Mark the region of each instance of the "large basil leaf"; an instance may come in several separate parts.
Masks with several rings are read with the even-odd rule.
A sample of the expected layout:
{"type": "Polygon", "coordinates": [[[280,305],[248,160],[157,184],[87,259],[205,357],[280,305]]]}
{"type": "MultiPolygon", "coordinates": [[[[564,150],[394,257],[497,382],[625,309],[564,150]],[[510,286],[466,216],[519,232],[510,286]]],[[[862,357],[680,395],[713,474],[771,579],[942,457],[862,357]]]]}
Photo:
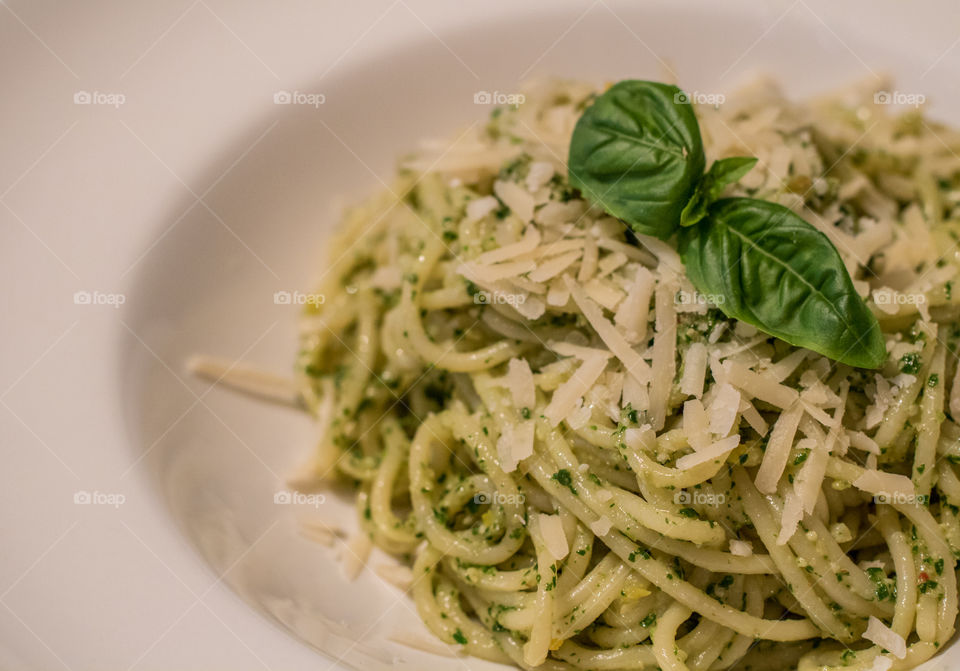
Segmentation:
{"type": "Polygon", "coordinates": [[[570,143],[569,168],[570,182],[590,200],[641,233],[667,240],[678,227],[682,209],[692,196],[705,168],[705,161],[697,119],[686,95],[676,86],[644,81],[629,80],[619,82],[597,98],[578,120],[570,143]]]}
{"type": "Polygon", "coordinates": [[[720,198],[724,190],[727,186],[736,182],[748,173],[759,160],[753,157],[730,157],[715,161],[696,187],[693,195],[682,211],[680,222],[681,226],[689,226],[695,224],[706,216],[709,205],[720,198]]]}
{"type": "Polygon", "coordinates": [[[865,368],[878,368],[886,358],[885,343],[877,321],[855,290],[840,256],[827,237],[790,210],[775,203],[745,198],[731,198],[717,201],[709,209],[708,216],[695,226],[681,229],[679,237],[680,250],[689,277],[698,290],[709,297],[728,316],[748,323],[793,345],[807,348],[849,365],[865,368]]]}

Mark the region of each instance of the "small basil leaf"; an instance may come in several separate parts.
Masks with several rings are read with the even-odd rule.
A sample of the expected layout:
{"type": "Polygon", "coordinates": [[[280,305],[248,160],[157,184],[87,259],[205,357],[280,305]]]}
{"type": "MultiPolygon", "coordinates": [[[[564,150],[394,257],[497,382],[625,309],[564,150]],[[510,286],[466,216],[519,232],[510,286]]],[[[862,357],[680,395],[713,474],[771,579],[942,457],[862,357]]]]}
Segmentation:
{"type": "Polygon", "coordinates": [[[677,229],[683,207],[689,200],[704,171],[705,161],[697,119],[686,95],[677,87],[660,83],[632,80],[618,83],[597,98],[578,120],[571,140],[568,165],[570,181],[589,200],[625,222],[639,233],[666,239],[677,229]]]}
{"type": "Polygon", "coordinates": [[[695,192],[681,213],[681,226],[690,226],[696,223],[706,216],[709,205],[720,197],[727,186],[736,182],[748,173],[756,163],[757,159],[753,157],[729,157],[714,162],[707,173],[697,186],[695,192]]]}
{"type": "Polygon", "coordinates": [[[718,297],[714,302],[728,316],[748,323],[793,345],[809,349],[846,364],[863,368],[878,368],[886,359],[885,343],[877,321],[858,294],[837,251],[826,236],[788,209],[775,203],[745,198],[731,198],[717,201],[709,209],[708,216],[696,226],[681,229],[679,237],[680,250],[689,278],[701,293],[718,297]]]}
{"type": "Polygon", "coordinates": [[[724,158],[716,161],[712,164],[707,174],[713,181],[716,187],[715,194],[718,196],[727,185],[734,183],[746,175],[754,166],[757,163],[758,159],[754,157],[741,157],[724,158]]]}

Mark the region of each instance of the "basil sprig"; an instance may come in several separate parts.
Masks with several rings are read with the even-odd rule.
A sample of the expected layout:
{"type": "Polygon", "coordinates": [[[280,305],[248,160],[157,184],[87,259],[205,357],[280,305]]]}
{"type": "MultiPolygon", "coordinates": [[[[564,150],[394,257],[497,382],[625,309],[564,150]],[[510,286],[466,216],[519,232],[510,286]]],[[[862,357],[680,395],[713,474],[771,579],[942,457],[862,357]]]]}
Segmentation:
{"type": "Polygon", "coordinates": [[[587,198],[640,233],[666,240],[677,234],[678,248],[692,283],[702,294],[721,297],[715,303],[724,313],[789,343],[856,367],[877,368],[886,360],[885,342],[876,319],[857,292],[841,258],[827,237],[789,209],[768,201],[746,198],[720,198],[725,187],[743,177],[757,161],[750,156],[717,160],[707,173],[699,126],[688,97],[677,87],[655,82],[629,80],[618,83],[596,99],[578,121],[570,144],[569,181],[587,198]]]}
{"type": "Polygon", "coordinates": [[[720,198],[724,190],[727,186],[736,182],[750,171],[757,161],[755,157],[731,157],[715,161],[709,170],[698,183],[693,194],[681,212],[680,226],[692,226],[707,216],[707,211],[710,204],[720,198]]]}

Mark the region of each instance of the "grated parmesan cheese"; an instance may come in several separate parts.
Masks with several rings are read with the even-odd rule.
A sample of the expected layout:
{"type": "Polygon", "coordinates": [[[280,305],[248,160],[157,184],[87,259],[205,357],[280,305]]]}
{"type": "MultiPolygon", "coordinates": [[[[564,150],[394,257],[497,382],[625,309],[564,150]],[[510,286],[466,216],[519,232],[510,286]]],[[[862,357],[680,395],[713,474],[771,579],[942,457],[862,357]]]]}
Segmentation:
{"type": "Polygon", "coordinates": [[[878,444],[871,438],[861,431],[856,431],[848,430],[846,433],[849,439],[849,446],[862,450],[872,454],[880,455],[880,449],[878,444]]]}
{"type": "Polygon", "coordinates": [[[560,515],[555,515],[540,513],[538,516],[539,530],[545,545],[548,552],[555,561],[559,561],[566,557],[569,552],[569,545],[563,527],[562,521],[560,515]]]}
{"type": "Polygon", "coordinates": [[[529,164],[525,185],[529,192],[534,193],[548,183],[554,174],[554,167],[551,163],[542,161],[535,161],[529,164]]]}
{"type": "Polygon", "coordinates": [[[533,260],[520,260],[488,265],[483,265],[472,261],[460,265],[457,271],[468,279],[478,283],[490,283],[527,273],[535,269],[536,265],[533,260]]]}
{"type": "Polygon", "coordinates": [[[742,364],[728,359],[721,364],[725,374],[725,381],[737,387],[743,392],[753,397],[785,410],[800,396],[796,389],[784,386],[770,377],[752,371],[742,364]]]}
{"type": "Polygon", "coordinates": [[[865,428],[868,430],[874,428],[880,424],[887,411],[894,402],[897,390],[893,388],[889,382],[881,374],[875,374],[875,391],[873,397],[873,403],[866,408],[865,415],[865,428]]]}
{"type": "Polygon", "coordinates": [[[798,403],[789,408],[779,416],[773,427],[755,482],[759,491],[765,493],[771,493],[775,492],[780,478],[784,470],[803,411],[802,406],[798,403]]]}
{"type": "Polygon", "coordinates": [[[632,261],[636,261],[648,267],[655,267],[657,263],[657,259],[642,249],[608,237],[601,237],[596,241],[599,248],[614,252],[619,252],[623,254],[632,261]]]}
{"type": "Polygon", "coordinates": [[[592,416],[592,409],[590,405],[585,405],[582,399],[578,399],[574,409],[564,419],[572,430],[577,430],[587,425],[592,416]]]}
{"type": "Polygon", "coordinates": [[[506,424],[497,442],[497,452],[501,467],[507,473],[515,471],[520,462],[533,454],[535,429],[534,420],[531,419],[514,424],[506,424]]]}
{"type": "Polygon", "coordinates": [[[414,576],[411,569],[406,566],[395,564],[379,564],[374,569],[375,574],[386,582],[404,591],[409,590],[412,585],[414,580],[414,576]]]}
{"type": "Polygon", "coordinates": [[[768,424],[763,418],[751,402],[745,399],[741,399],[740,411],[741,415],[747,422],[761,437],[765,436],[769,428],[768,424]]]}
{"type": "Polygon", "coordinates": [[[583,256],[577,278],[580,283],[584,283],[591,279],[595,272],[597,267],[598,257],[598,248],[595,239],[590,235],[586,235],[583,256]]]}
{"type": "Polygon", "coordinates": [[[632,406],[634,408],[645,408],[649,406],[649,392],[648,385],[639,381],[632,375],[626,375],[623,383],[622,396],[622,407],[632,406]]]}
{"type": "Polygon", "coordinates": [[[547,243],[537,248],[532,255],[536,258],[547,258],[556,256],[573,251],[582,252],[584,245],[584,240],[576,238],[571,239],[561,239],[547,243]]]}
{"type": "Polygon", "coordinates": [[[535,203],[533,197],[522,187],[514,182],[502,181],[499,180],[494,183],[493,190],[496,196],[522,221],[526,223],[533,220],[535,203]]]}
{"type": "Polygon", "coordinates": [[[727,436],[734,428],[739,412],[741,401],[740,392],[728,383],[722,383],[719,387],[710,405],[709,411],[710,425],[710,432],[721,437],[727,436]]]}
{"type": "Polygon", "coordinates": [[[873,660],[872,665],[865,671],[889,671],[893,665],[893,660],[882,654],[878,654],[873,660]]]}
{"type": "Polygon", "coordinates": [[[612,357],[612,352],[605,350],[578,345],[567,342],[561,342],[551,341],[547,343],[547,347],[561,356],[565,356],[574,357],[584,361],[589,358],[600,357],[606,359],[612,357]]]}
{"type": "Polygon", "coordinates": [[[650,390],[650,413],[652,426],[658,430],[664,427],[667,410],[667,405],[673,383],[675,372],[677,315],[675,309],[676,283],[670,279],[662,277],[655,291],[655,323],[656,333],[653,346],[652,374],[650,390]]]}
{"type": "Polygon", "coordinates": [[[466,220],[469,222],[480,220],[495,210],[499,208],[500,204],[498,200],[492,196],[485,197],[469,201],[466,206],[466,220]]]}
{"type": "Polygon", "coordinates": [[[532,281],[539,282],[544,282],[555,277],[564,271],[580,258],[582,251],[575,251],[554,257],[542,263],[535,269],[530,272],[528,276],[532,281]]]}
{"type": "Polygon", "coordinates": [[[809,450],[807,458],[803,463],[800,470],[797,474],[793,484],[794,489],[802,503],[803,509],[807,514],[812,514],[815,506],[820,495],[829,457],[829,453],[823,440],[804,439],[798,443],[798,448],[809,450]]]}
{"type": "Polygon", "coordinates": [[[709,462],[718,459],[723,459],[734,449],[739,445],[740,439],[740,434],[726,437],[690,454],[685,455],[679,458],[676,463],[677,468],[681,470],[687,470],[700,464],[709,462]]]}
{"type": "Polygon", "coordinates": [[[684,267],[679,255],[676,250],[665,242],[654,237],[641,234],[637,234],[636,236],[641,245],[650,251],[657,259],[661,267],[670,273],[682,276],[685,274],[684,267]]]}
{"type": "Polygon", "coordinates": [[[473,260],[475,264],[484,265],[489,265],[516,258],[536,249],[540,243],[541,237],[540,233],[536,226],[532,225],[528,225],[520,241],[505,245],[479,255],[473,260]]]}
{"type": "Polygon", "coordinates": [[[802,348],[795,350],[772,365],[767,369],[767,373],[778,382],[782,382],[786,379],[800,366],[810,353],[810,351],[802,348]]]}
{"type": "Polygon", "coordinates": [[[905,639],[888,627],[880,620],[874,616],[870,616],[868,622],[867,628],[863,636],[863,638],[887,650],[892,654],[899,659],[905,659],[907,651],[905,639]]]}
{"type": "Polygon", "coordinates": [[[596,382],[599,377],[603,372],[607,364],[607,358],[596,357],[585,360],[569,379],[554,391],[551,401],[544,410],[543,414],[552,426],[556,426],[576,409],[576,404],[596,382]]]}
{"type": "Polygon", "coordinates": [[[607,255],[598,263],[598,272],[601,277],[610,274],[628,262],[628,257],[621,252],[617,251],[607,255]]]}
{"type": "Polygon", "coordinates": [[[600,516],[598,519],[588,525],[592,532],[598,537],[602,537],[609,533],[613,525],[609,519],[605,516],[600,516]]]}
{"type": "Polygon", "coordinates": [[[586,205],[584,201],[578,200],[573,200],[568,202],[552,201],[535,211],[535,221],[543,225],[550,226],[560,226],[567,223],[576,221],[583,215],[586,205]]]}
{"type": "Polygon", "coordinates": [[[614,322],[622,331],[626,340],[633,345],[646,340],[650,302],[655,285],[655,279],[652,273],[646,268],[641,266],[637,271],[633,284],[629,287],[626,298],[619,306],[614,316],[614,322]]]}
{"type": "Polygon", "coordinates": [[[708,446],[711,442],[708,433],[708,420],[706,412],[702,404],[699,400],[694,399],[685,402],[683,408],[682,424],[684,434],[691,447],[695,450],[701,450],[708,446]]]}
{"type": "Polygon", "coordinates": [[[547,304],[556,307],[564,307],[569,302],[570,294],[563,283],[558,280],[554,280],[550,285],[547,295],[547,304]]]}
{"type": "Polygon", "coordinates": [[[587,282],[584,286],[584,290],[590,298],[603,307],[613,312],[624,297],[624,293],[607,282],[596,277],[587,282]]]}
{"type": "Polygon", "coordinates": [[[329,524],[325,521],[318,519],[309,518],[300,520],[299,531],[302,536],[312,541],[328,547],[333,547],[336,541],[345,537],[345,533],[343,529],[338,526],[329,524]]]}
{"type": "Polygon", "coordinates": [[[352,537],[343,547],[343,551],[341,557],[344,574],[347,580],[353,582],[359,575],[365,566],[373,547],[372,541],[366,533],[361,531],[352,537]]]}
{"type": "Polygon", "coordinates": [[[527,296],[525,300],[517,302],[513,307],[518,313],[529,320],[533,321],[542,317],[546,310],[546,303],[541,299],[534,296],[527,296]]]}
{"type": "Polygon", "coordinates": [[[857,478],[851,484],[864,492],[890,499],[894,497],[912,497],[915,493],[913,482],[906,476],[884,472],[873,469],[867,469],[857,478]]]}
{"type": "Polygon", "coordinates": [[[683,372],[680,382],[680,390],[683,394],[701,398],[705,381],[708,353],[704,343],[694,343],[687,350],[685,355],[683,372]]]}
{"type": "Polygon", "coordinates": [[[780,524],[781,527],[776,541],[777,545],[785,545],[796,532],[799,524],[803,517],[803,504],[800,498],[793,489],[787,491],[784,498],[780,524]]]}
{"type": "Polygon", "coordinates": [[[256,396],[262,399],[295,406],[299,404],[300,393],[294,380],[274,374],[238,361],[202,356],[194,356],[187,362],[187,367],[190,372],[202,378],[248,394],[256,396]]]}
{"type": "Polygon", "coordinates": [[[955,418],[960,418],[960,366],[958,366],[952,382],[949,400],[949,408],[951,415],[955,418]]]}
{"type": "Polygon", "coordinates": [[[622,363],[627,371],[640,382],[648,382],[651,376],[650,367],[630,345],[613,325],[604,317],[600,308],[588,297],[580,286],[570,276],[564,276],[564,281],[574,301],[585,317],[609,349],[622,363]]]}
{"type": "Polygon", "coordinates": [[[529,364],[525,359],[513,358],[508,363],[508,369],[505,379],[516,408],[533,408],[536,404],[535,387],[533,375],[529,364]]]}

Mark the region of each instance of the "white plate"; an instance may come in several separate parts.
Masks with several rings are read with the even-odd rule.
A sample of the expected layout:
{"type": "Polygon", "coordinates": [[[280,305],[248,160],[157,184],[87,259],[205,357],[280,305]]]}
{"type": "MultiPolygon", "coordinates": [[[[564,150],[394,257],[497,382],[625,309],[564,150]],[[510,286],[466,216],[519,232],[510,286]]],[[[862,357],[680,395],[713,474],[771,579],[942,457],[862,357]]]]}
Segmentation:
{"type": "Polygon", "coordinates": [[[353,525],[350,503],[331,497],[320,507],[274,504],[274,495],[312,445],[309,421],[292,411],[257,403],[187,378],[183,363],[193,352],[209,352],[288,371],[295,348],[295,308],[274,304],[274,292],[305,289],[322,270],[323,243],[342,205],[389,182],[395,159],[425,137],[442,135],[484,118],[490,109],[473,103],[477,91],[515,92],[523,77],[554,75],[603,81],[627,77],[664,78],[671,69],[687,90],[727,94],[752,73],[770,72],[798,97],[889,72],[899,92],[924,94],[932,114],[960,124],[960,49],[950,28],[960,16],[948,3],[779,3],[649,2],[406,3],[293,5],[272,8],[202,1],[135,9],[125,3],[0,10],[0,67],[7,83],[0,111],[0,226],[5,305],[4,345],[0,359],[4,547],[0,565],[0,668],[313,668],[325,658],[287,632],[347,665],[365,668],[484,668],[485,663],[429,656],[386,641],[396,631],[426,634],[408,600],[369,571],[353,584],[345,583],[333,552],[299,537],[294,519],[307,513],[353,525]],[[281,90],[306,103],[324,97],[323,105],[272,103],[281,90]],[[74,303],[78,290],[98,301],[124,300],[121,306],[74,303]],[[94,105],[74,104],[73,95],[87,91],[94,105]],[[81,506],[85,492],[98,502],[81,506]]]}

